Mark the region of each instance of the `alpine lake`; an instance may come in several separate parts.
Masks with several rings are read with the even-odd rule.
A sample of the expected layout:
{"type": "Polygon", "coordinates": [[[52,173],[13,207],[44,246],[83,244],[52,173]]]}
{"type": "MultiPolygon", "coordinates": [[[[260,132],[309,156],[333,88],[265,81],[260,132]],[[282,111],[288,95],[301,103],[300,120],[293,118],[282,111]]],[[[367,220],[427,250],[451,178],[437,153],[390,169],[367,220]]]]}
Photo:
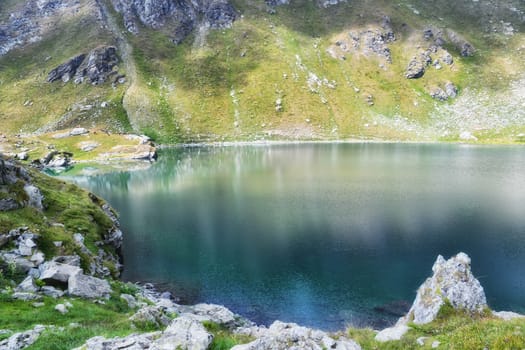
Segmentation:
{"type": "Polygon", "coordinates": [[[408,310],[418,287],[432,273],[431,268],[439,253],[447,258],[461,251],[471,256],[473,272],[485,289],[489,305],[494,309],[525,312],[525,146],[478,146],[451,144],[308,143],[217,147],[168,148],[160,150],[158,161],[145,170],[126,170],[98,173],[89,167],[73,176],[63,175],[106,199],[118,212],[125,237],[122,251],[125,265],[123,279],[131,281],[153,282],[172,293],[182,304],[203,302],[221,304],[259,324],[269,324],[277,319],[328,330],[341,329],[348,325],[380,328],[391,324],[408,310]]]}

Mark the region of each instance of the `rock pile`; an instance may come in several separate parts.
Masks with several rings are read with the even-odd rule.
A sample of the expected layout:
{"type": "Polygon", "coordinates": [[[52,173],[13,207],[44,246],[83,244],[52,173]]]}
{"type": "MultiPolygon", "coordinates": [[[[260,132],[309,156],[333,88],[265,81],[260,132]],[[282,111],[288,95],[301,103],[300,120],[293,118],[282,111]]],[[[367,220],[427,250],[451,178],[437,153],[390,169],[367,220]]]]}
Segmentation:
{"type": "Polygon", "coordinates": [[[448,303],[455,309],[465,310],[471,313],[482,313],[487,307],[486,299],[484,291],[479,281],[473,276],[470,266],[471,260],[466,254],[462,252],[446,261],[440,254],[432,267],[433,275],[426,280],[419,288],[415,299],[408,313],[404,317],[400,318],[395,326],[383,330],[376,335],[376,340],[381,341],[398,340],[409,330],[408,323],[412,322],[416,324],[425,324],[433,321],[437,316],[442,306],[448,303]]]}
{"type": "Polygon", "coordinates": [[[98,85],[104,83],[112,76],[116,76],[118,82],[118,71],[114,69],[117,65],[119,61],[116,48],[112,46],[100,46],[85,54],[83,53],[70,59],[49,72],[47,79],[48,82],[54,82],[60,80],[67,82],[73,79],[77,85],[87,80],[94,85],[98,85]]]}

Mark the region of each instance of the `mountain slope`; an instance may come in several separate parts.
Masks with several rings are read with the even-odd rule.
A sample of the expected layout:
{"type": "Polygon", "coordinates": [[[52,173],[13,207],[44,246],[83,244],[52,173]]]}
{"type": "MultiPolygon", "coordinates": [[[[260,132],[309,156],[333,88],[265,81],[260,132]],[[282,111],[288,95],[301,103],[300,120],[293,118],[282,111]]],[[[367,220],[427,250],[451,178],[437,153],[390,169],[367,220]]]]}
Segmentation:
{"type": "Polygon", "coordinates": [[[380,0],[360,0],[341,2],[294,1],[290,2],[239,0],[231,2],[212,0],[195,1],[81,0],[11,0],[0,5],[0,46],[5,53],[0,57],[0,119],[3,131],[11,134],[41,132],[76,126],[145,133],[162,142],[282,139],[464,140],[494,142],[517,142],[525,140],[525,59],[525,5],[519,0],[497,1],[431,1],[406,0],[394,3],[380,0]],[[88,54],[100,45],[115,46],[121,61],[110,73],[123,78],[116,82],[110,78],[102,84],[46,81],[47,73],[81,53],[88,54]],[[17,40],[12,39],[17,17],[31,18],[17,32],[17,40]]]}

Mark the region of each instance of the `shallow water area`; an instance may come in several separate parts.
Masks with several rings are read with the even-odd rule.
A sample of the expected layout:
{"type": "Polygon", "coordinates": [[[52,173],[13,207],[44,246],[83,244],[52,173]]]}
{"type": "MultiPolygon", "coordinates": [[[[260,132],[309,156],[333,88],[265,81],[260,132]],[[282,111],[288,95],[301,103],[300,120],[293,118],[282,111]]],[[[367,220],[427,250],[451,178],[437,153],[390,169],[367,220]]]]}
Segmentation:
{"type": "Polygon", "coordinates": [[[412,302],[417,288],[431,273],[431,267],[438,254],[449,256],[463,250],[472,257],[473,271],[484,287],[490,307],[525,313],[525,148],[514,146],[476,146],[441,144],[374,144],[330,143],[162,149],[157,162],[148,169],[73,176],[73,180],[106,199],[120,213],[125,239],[123,249],[125,269],[123,278],[134,281],[150,281],[167,286],[185,303],[207,302],[221,304],[258,323],[268,324],[278,319],[329,330],[340,329],[347,325],[384,327],[395,321],[412,302]]]}

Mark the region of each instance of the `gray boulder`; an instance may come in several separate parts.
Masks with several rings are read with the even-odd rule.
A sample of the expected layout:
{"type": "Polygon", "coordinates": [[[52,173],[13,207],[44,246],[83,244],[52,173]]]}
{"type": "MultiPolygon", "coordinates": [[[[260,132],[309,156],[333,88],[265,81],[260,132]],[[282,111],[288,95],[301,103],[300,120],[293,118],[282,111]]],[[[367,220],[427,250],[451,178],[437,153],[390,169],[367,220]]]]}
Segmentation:
{"type": "Polygon", "coordinates": [[[39,266],[40,274],[40,279],[46,282],[56,282],[64,284],[68,282],[71,276],[81,273],[82,271],[80,267],[67,264],[57,263],[59,262],[50,261],[52,262],[46,262],[39,266]]]}
{"type": "Polygon", "coordinates": [[[449,98],[453,98],[457,97],[458,92],[458,88],[451,82],[447,82],[446,84],[445,82],[445,90],[446,94],[449,98]]]}
{"type": "Polygon", "coordinates": [[[130,320],[135,326],[148,325],[152,325],[158,328],[162,326],[166,326],[171,322],[170,318],[166,314],[163,308],[154,306],[145,306],[140,309],[132,316],[131,315],[130,320]]]}
{"type": "Polygon", "coordinates": [[[479,282],[473,275],[470,268],[471,261],[467,254],[461,252],[448,260],[439,255],[432,269],[434,274],[424,282],[419,288],[414,302],[409,312],[405,318],[407,322],[411,320],[416,324],[425,324],[434,320],[442,306],[447,302],[451,304],[455,309],[461,309],[466,310],[472,313],[481,313],[487,306],[484,290],[479,282]]]}
{"type": "Polygon", "coordinates": [[[68,294],[85,298],[109,298],[112,291],[109,283],[105,280],[85,275],[79,272],[70,276],[68,282],[68,294]]]}
{"type": "Polygon", "coordinates": [[[54,287],[50,286],[44,286],[40,289],[40,293],[44,295],[49,296],[53,298],[57,299],[61,297],[65,294],[64,292],[54,287]]]}
{"type": "Polygon", "coordinates": [[[408,79],[415,79],[419,78],[423,76],[425,72],[425,65],[421,60],[416,57],[413,57],[411,61],[410,61],[408,65],[405,73],[405,77],[408,79]]]}
{"type": "Polygon", "coordinates": [[[153,350],[172,350],[176,349],[191,350],[207,350],[213,339],[213,335],[209,333],[199,321],[188,315],[183,315],[173,320],[169,326],[158,340],[154,341],[150,349],[153,350]]]}
{"type": "Polygon", "coordinates": [[[429,95],[434,99],[441,101],[446,101],[448,98],[448,96],[446,92],[441,88],[436,86],[431,89],[429,95]]]}
{"type": "Polygon", "coordinates": [[[23,349],[29,346],[35,342],[39,337],[41,333],[45,330],[45,326],[37,325],[31,330],[14,334],[7,339],[0,341],[0,349],[5,350],[16,350],[23,349]]]}
{"type": "Polygon", "coordinates": [[[247,344],[234,346],[231,350],[264,350],[268,349],[277,350],[285,350],[292,349],[296,350],[303,349],[309,349],[313,350],[322,349],[355,350],[360,350],[361,348],[355,341],[343,337],[333,338],[323,331],[303,327],[293,323],[284,323],[280,321],[276,321],[267,329],[261,327],[249,328],[247,333],[240,329],[239,333],[257,337],[257,339],[247,344]]]}
{"type": "Polygon", "coordinates": [[[229,325],[235,323],[236,319],[235,314],[225,307],[220,305],[210,304],[205,304],[201,303],[196,305],[186,307],[181,305],[179,312],[184,313],[189,313],[195,316],[195,318],[202,322],[205,321],[209,321],[223,325],[229,325]]]}
{"type": "Polygon", "coordinates": [[[39,289],[39,288],[36,284],[33,277],[32,276],[28,276],[15,288],[15,292],[21,292],[36,293],[39,289]]]}

